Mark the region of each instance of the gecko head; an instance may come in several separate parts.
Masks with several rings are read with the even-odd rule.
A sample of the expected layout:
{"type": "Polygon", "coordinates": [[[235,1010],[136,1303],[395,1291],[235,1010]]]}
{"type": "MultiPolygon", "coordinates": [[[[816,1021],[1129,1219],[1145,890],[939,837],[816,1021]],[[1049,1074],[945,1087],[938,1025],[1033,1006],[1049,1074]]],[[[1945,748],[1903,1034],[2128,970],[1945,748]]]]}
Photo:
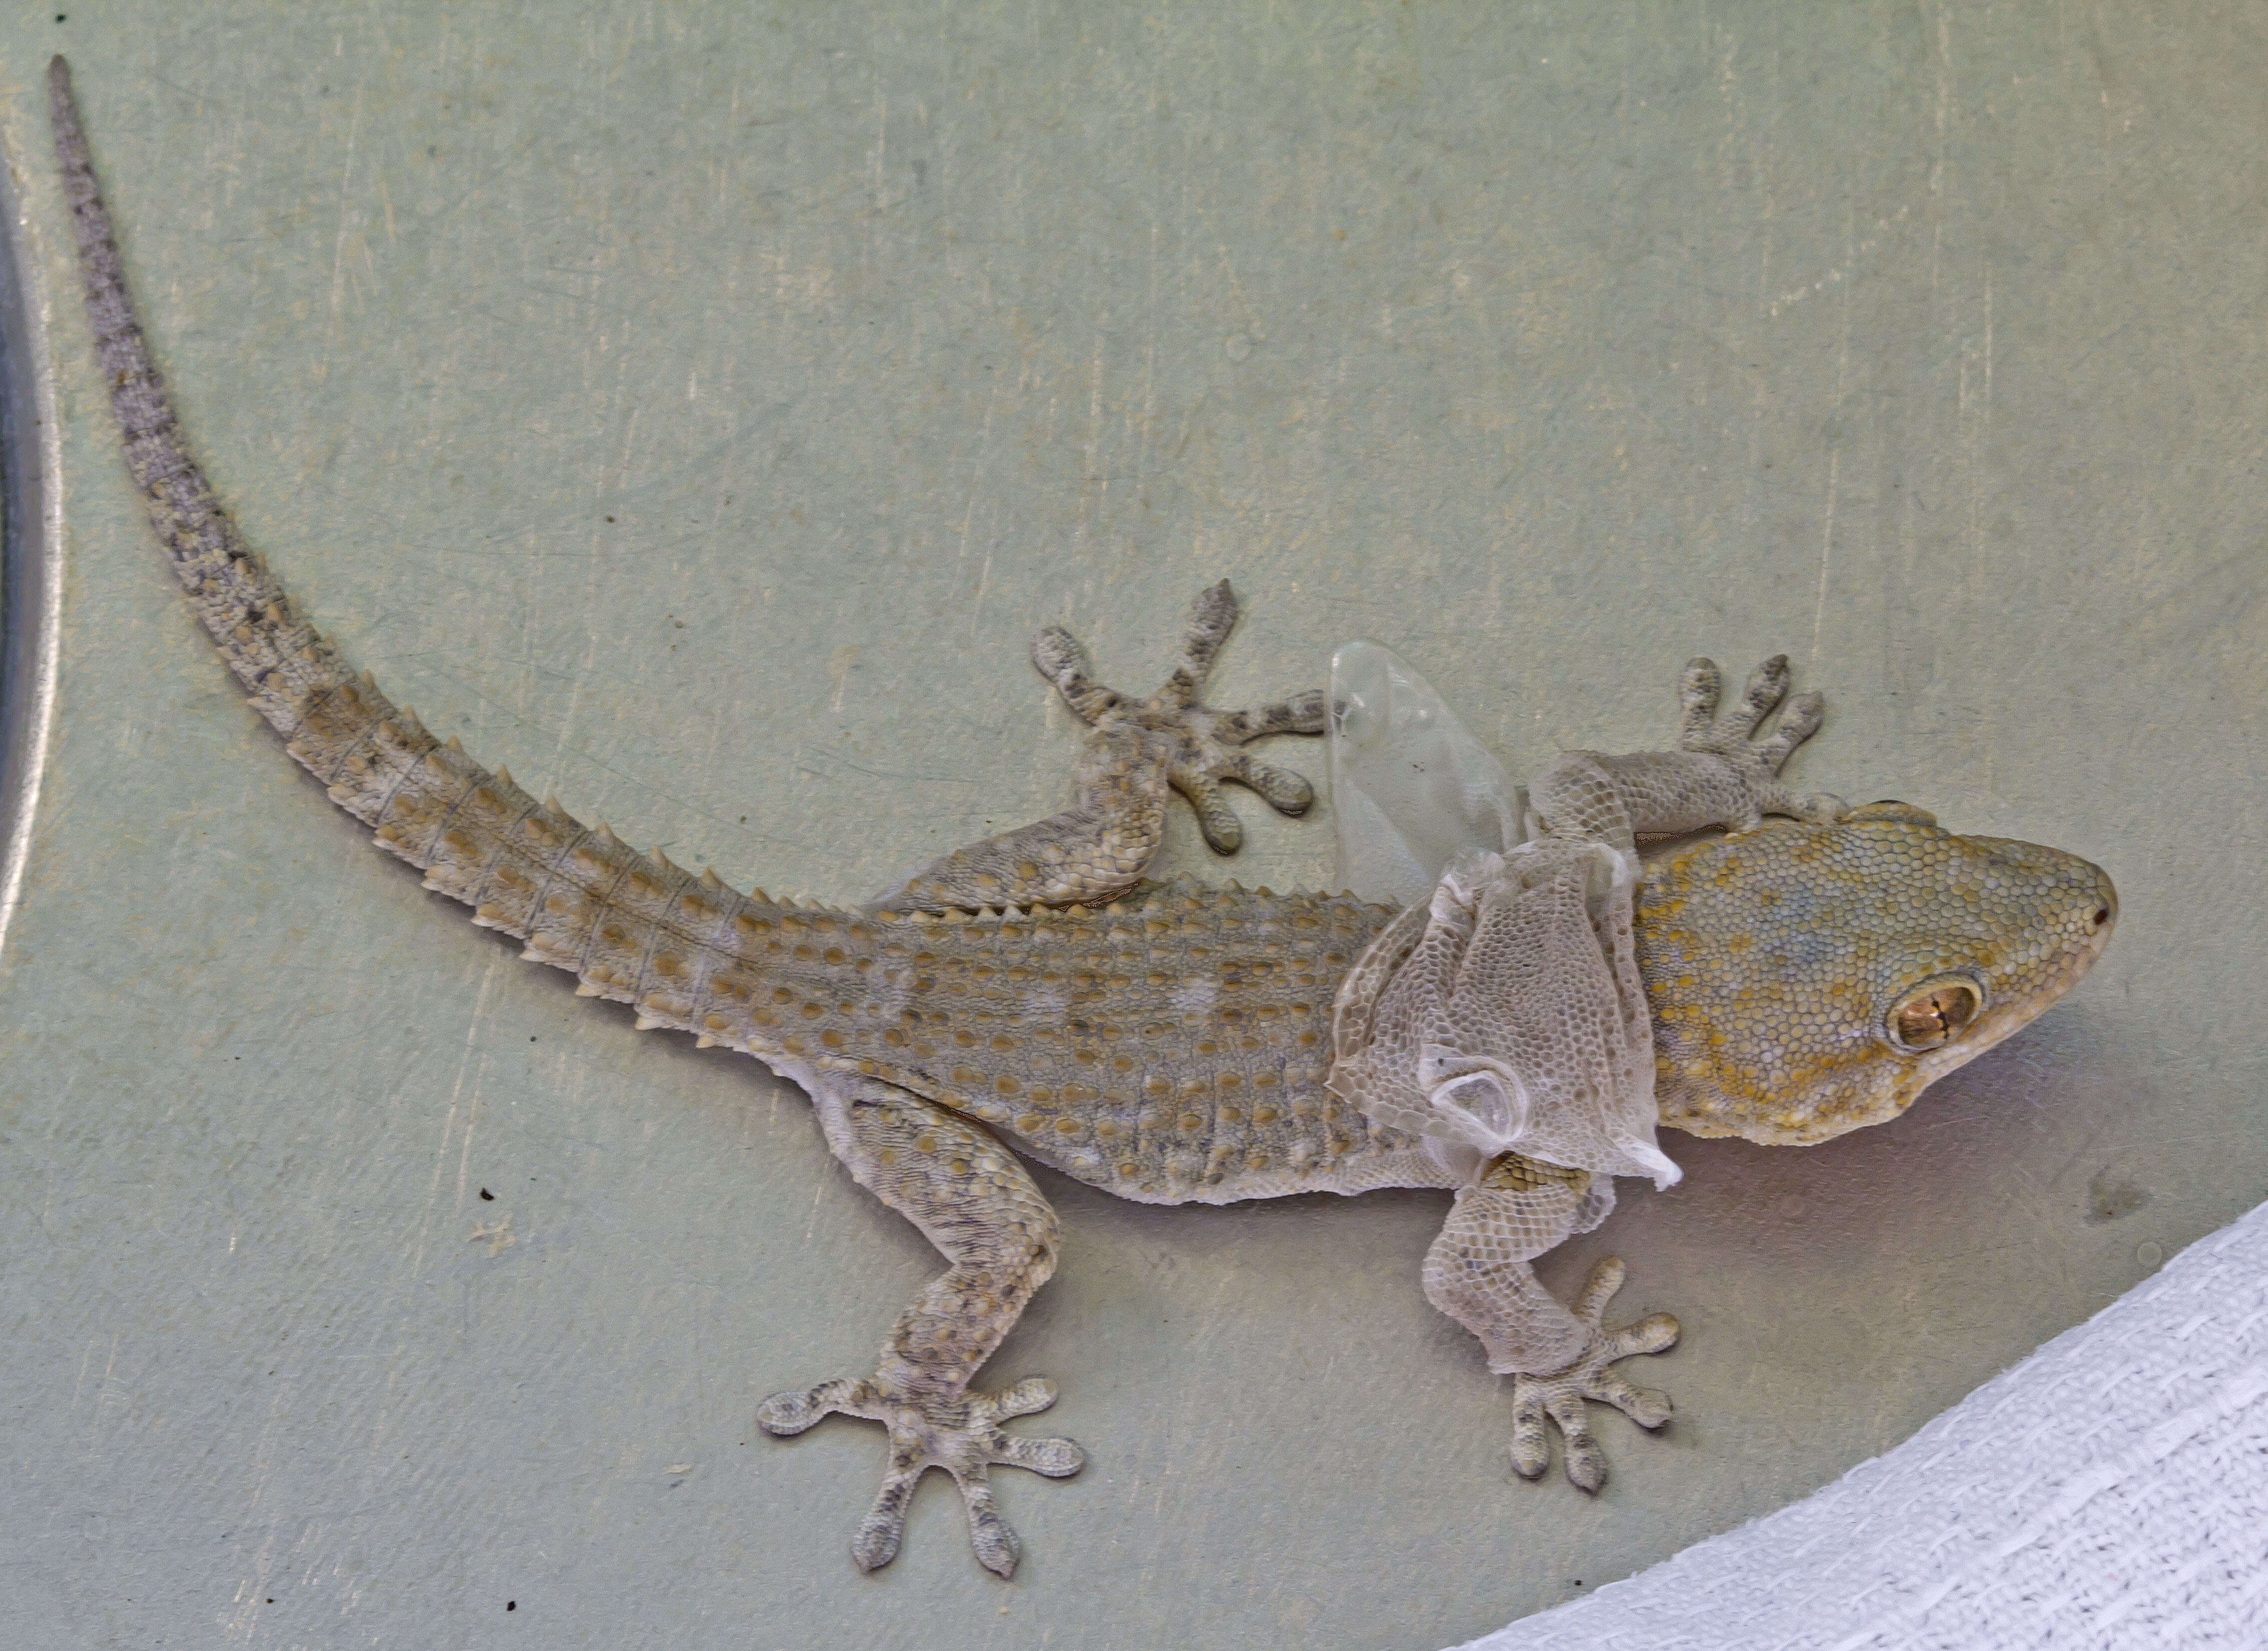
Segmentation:
{"type": "Polygon", "coordinates": [[[1638,896],[1637,947],[1653,1019],[1660,1122],[1697,1134],[1804,1146],[1900,1115],[1933,1080],[2009,1036],[2066,993],[2101,954],[2117,922],[2117,893],[2101,868],[2072,854],[2015,840],[1955,836],[1911,805],[1883,801],[1852,810],[1831,825],[1785,822],[1679,847],[1649,863],[1638,896]]]}

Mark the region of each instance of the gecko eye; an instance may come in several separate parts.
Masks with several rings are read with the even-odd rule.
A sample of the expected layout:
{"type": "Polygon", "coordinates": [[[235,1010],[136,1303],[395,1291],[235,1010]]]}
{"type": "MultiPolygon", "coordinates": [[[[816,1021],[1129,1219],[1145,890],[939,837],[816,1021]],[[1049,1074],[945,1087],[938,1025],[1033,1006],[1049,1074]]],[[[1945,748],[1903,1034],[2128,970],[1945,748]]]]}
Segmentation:
{"type": "Polygon", "coordinates": [[[1886,1021],[1889,1042],[1904,1052],[1922,1052],[1940,1047],[1954,1040],[1973,1021],[1983,1005],[1982,991],[1975,981],[1963,977],[1940,977],[1911,988],[1893,1005],[1886,1021]]]}

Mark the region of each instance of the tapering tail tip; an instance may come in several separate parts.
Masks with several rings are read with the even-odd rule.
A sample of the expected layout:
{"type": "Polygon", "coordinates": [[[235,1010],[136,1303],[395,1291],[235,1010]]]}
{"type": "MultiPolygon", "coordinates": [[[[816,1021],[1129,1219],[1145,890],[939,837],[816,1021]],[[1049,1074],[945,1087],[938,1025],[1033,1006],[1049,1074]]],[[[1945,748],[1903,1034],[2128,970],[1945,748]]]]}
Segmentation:
{"type": "Polygon", "coordinates": [[[75,100],[70,67],[60,53],[51,58],[48,72],[48,97],[51,128],[58,155],[67,173],[85,165],[84,140],[75,100]]]}

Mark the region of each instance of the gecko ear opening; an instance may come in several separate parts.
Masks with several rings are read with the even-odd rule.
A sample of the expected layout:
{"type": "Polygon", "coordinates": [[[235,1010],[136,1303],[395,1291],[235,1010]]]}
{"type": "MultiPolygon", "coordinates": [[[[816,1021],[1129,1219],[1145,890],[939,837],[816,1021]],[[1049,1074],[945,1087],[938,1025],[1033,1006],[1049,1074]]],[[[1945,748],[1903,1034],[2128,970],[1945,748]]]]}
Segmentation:
{"type": "Polygon", "coordinates": [[[1973,1022],[1984,1005],[1981,985],[1970,977],[1956,975],[1936,977],[1909,990],[1896,1001],[1886,1018],[1885,1031],[1892,1046],[1904,1052],[1920,1053],[1939,1048],[1955,1040],[1973,1022]]]}

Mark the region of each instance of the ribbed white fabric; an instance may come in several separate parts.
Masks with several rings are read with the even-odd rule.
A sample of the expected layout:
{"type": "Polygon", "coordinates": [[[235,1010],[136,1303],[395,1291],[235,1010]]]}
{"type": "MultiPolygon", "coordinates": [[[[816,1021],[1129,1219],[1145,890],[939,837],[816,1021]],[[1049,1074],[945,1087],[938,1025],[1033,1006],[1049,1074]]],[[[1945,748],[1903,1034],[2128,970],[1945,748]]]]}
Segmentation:
{"type": "Polygon", "coordinates": [[[2179,1254],[2155,1276],[1972,1394],[1903,1444],[1799,1503],[1697,1545],[1638,1575],[1471,1642],[1459,1651],[2071,1651],[2084,1647],[2260,1651],[2268,1646],[2268,1205],[2179,1254]]]}

